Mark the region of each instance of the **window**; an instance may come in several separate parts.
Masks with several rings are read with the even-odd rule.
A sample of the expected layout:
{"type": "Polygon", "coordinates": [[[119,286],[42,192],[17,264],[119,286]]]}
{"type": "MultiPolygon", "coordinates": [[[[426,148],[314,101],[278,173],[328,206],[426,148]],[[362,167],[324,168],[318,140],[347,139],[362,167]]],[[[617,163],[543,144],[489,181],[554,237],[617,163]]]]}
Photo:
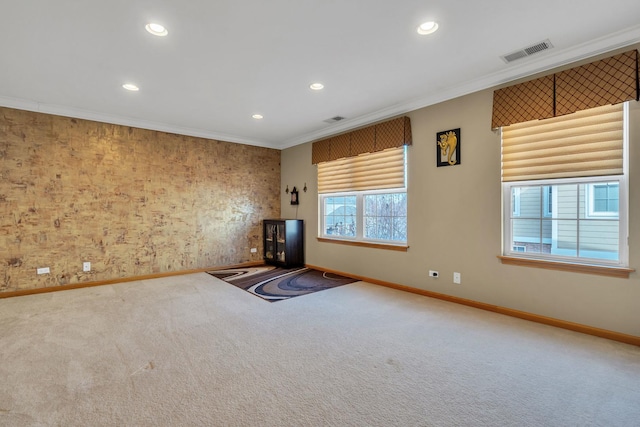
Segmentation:
{"type": "Polygon", "coordinates": [[[402,190],[397,192],[382,191],[367,191],[336,194],[321,195],[323,216],[323,237],[394,243],[403,243],[407,241],[407,214],[406,191],[402,190]]]}
{"type": "Polygon", "coordinates": [[[536,183],[513,183],[505,184],[505,191],[509,194],[519,193],[521,208],[520,215],[510,217],[505,226],[505,232],[508,244],[513,248],[509,253],[526,253],[531,256],[546,257],[567,260],[574,259],[589,263],[619,264],[625,251],[620,248],[626,239],[620,239],[621,224],[619,215],[608,212],[604,215],[596,216],[590,215],[591,207],[599,205],[595,197],[599,188],[606,188],[611,199],[617,202],[623,178],[618,176],[606,177],[607,181],[594,181],[590,179],[561,179],[553,180],[553,186],[550,182],[536,183]],[[550,193],[556,194],[556,202],[549,211],[545,201],[550,193]]]}
{"type": "Polygon", "coordinates": [[[333,239],[397,245],[407,244],[406,146],[373,153],[367,153],[355,157],[322,163],[318,164],[320,223],[320,237],[333,239]]]}
{"type": "Polygon", "coordinates": [[[588,217],[619,217],[619,185],[616,181],[611,183],[592,184],[588,186],[588,192],[589,196],[587,200],[587,213],[588,217]]]}
{"type": "Polygon", "coordinates": [[[625,158],[627,147],[627,105],[601,107],[557,118],[513,125],[503,130],[503,200],[507,202],[503,208],[504,255],[575,263],[621,267],[628,265],[627,235],[628,223],[627,213],[628,187],[625,158]]]}

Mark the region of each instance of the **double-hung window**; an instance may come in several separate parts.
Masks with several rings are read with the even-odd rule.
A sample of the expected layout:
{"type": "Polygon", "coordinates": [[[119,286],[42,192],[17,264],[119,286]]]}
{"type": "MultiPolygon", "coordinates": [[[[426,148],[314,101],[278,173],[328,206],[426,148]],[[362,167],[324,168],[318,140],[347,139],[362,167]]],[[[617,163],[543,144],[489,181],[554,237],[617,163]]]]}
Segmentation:
{"type": "Polygon", "coordinates": [[[627,237],[628,231],[628,185],[626,159],[628,140],[628,105],[624,103],[585,110],[551,119],[515,124],[502,129],[503,232],[503,254],[507,256],[533,258],[584,264],[623,267],[628,265],[627,237]]]}
{"type": "Polygon", "coordinates": [[[319,163],[318,168],[319,220],[320,227],[319,236],[327,239],[395,245],[407,245],[407,236],[406,145],[371,153],[364,153],[357,156],[319,163]]]}

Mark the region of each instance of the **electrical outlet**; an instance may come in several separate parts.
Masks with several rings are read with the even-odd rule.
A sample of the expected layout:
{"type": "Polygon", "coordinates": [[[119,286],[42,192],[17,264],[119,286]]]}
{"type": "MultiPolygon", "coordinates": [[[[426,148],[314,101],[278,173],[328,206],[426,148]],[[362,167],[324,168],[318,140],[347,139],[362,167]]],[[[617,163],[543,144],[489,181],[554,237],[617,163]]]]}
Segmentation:
{"type": "Polygon", "coordinates": [[[439,276],[439,275],[438,271],[430,270],[429,271],[429,276],[434,278],[438,278],[439,276]]]}
{"type": "Polygon", "coordinates": [[[40,275],[45,274],[49,274],[50,272],[50,268],[48,267],[44,267],[42,268],[37,268],[37,274],[40,275]]]}
{"type": "Polygon", "coordinates": [[[251,248],[250,251],[252,253],[257,253],[257,248],[251,248]]]}
{"type": "Polygon", "coordinates": [[[91,263],[89,262],[83,262],[83,272],[90,272],[91,270],[91,263]]]}
{"type": "Polygon", "coordinates": [[[454,272],[453,275],[453,283],[456,284],[461,284],[461,273],[457,272],[454,272]]]}

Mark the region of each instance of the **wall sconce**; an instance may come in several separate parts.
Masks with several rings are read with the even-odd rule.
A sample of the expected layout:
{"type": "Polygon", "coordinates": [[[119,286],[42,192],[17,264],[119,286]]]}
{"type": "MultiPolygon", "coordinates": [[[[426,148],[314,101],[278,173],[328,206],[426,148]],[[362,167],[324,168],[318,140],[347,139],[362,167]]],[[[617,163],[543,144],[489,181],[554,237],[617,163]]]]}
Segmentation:
{"type": "Polygon", "coordinates": [[[305,192],[307,192],[307,187],[306,182],[305,182],[303,190],[305,192]]]}
{"type": "Polygon", "coordinates": [[[287,195],[289,193],[289,189],[287,184],[285,192],[287,195]]]}

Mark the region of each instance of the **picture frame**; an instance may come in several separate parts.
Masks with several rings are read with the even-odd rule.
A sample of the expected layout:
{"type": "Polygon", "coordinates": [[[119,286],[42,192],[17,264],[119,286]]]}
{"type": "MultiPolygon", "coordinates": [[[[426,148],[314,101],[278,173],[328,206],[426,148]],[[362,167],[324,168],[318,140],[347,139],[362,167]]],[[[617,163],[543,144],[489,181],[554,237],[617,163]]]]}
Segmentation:
{"type": "Polygon", "coordinates": [[[299,204],[299,200],[298,191],[295,185],[291,191],[291,205],[297,205],[299,204]]]}
{"type": "Polygon", "coordinates": [[[437,167],[452,166],[461,164],[461,129],[459,128],[444,131],[436,133],[436,161],[437,167]]]}

